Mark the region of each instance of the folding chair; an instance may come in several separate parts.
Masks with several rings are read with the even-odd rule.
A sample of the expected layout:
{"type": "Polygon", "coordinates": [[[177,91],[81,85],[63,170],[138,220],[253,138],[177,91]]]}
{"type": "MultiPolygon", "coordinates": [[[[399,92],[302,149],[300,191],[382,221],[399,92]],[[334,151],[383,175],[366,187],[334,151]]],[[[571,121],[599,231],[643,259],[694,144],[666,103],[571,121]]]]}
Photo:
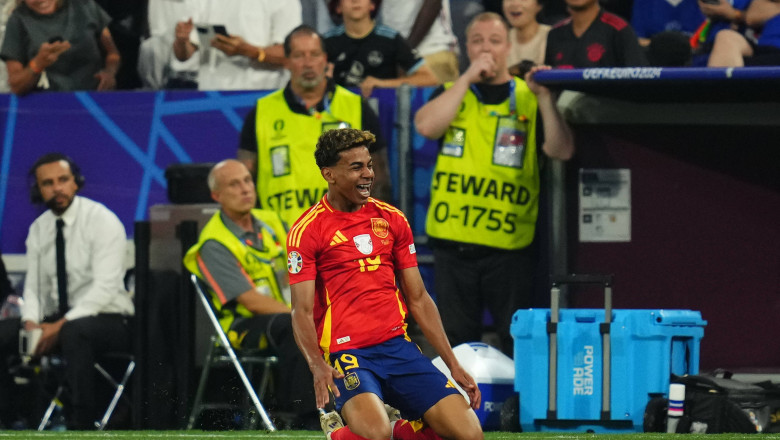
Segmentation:
{"type": "MultiPolygon", "coordinates": [[[[105,429],[119,401],[123,396],[127,383],[135,368],[136,364],[133,355],[129,353],[117,352],[108,352],[100,355],[99,361],[94,363],[94,367],[99,374],[114,388],[114,394],[100,421],[95,421],[95,427],[101,431],[105,429]],[[121,377],[117,379],[103,367],[100,362],[104,363],[118,361],[127,362],[121,377]]],[[[47,426],[57,406],[62,406],[60,398],[64,390],[64,385],[60,384],[51,400],[37,429],[39,431],[43,431],[47,426]]]]}
{"type": "Polygon", "coordinates": [[[271,368],[278,363],[278,357],[259,354],[257,350],[242,350],[236,351],[231,345],[221,326],[208,294],[195,275],[191,275],[191,280],[201,304],[214,328],[214,333],[207,353],[195,398],[188,422],[187,429],[192,429],[201,412],[205,409],[212,409],[236,406],[228,404],[203,404],[203,398],[210,370],[213,366],[228,363],[232,364],[241,380],[247,393],[251,399],[255,409],[260,416],[267,430],[272,432],[276,430],[260,400],[264,395],[269,383],[271,368]],[[259,392],[256,392],[242,364],[250,365],[262,365],[262,372],[260,381],[259,392]]]}

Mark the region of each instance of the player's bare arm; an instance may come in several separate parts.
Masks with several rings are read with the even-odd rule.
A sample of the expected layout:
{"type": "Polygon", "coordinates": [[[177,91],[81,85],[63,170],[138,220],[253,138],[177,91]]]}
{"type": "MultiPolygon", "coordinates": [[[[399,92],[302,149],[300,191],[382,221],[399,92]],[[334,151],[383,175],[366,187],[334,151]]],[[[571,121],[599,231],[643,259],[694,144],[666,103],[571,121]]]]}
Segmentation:
{"type": "Polygon", "coordinates": [[[312,373],[316,399],[316,406],[323,409],[330,399],[329,389],[338,397],[339,392],[335,385],[334,378],[341,379],[343,375],[326,363],[321,354],[317,340],[317,336],[313,318],[313,309],[315,293],[315,280],[309,280],[291,285],[292,323],[295,340],[307,363],[312,373]]]}

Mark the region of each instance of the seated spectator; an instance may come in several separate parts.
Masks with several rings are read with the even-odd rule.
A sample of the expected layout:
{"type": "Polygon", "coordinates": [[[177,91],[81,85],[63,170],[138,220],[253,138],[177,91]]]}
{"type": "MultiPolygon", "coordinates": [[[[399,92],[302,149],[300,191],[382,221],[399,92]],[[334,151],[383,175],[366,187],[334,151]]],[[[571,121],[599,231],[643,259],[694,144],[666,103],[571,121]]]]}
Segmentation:
{"type": "Polygon", "coordinates": [[[425,59],[426,64],[433,72],[440,82],[454,81],[459,75],[457,52],[458,42],[453,32],[449,0],[394,0],[391,5],[386,4],[380,10],[379,21],[383,24],[400,32],[412,48],[425,59]]]}
{"type": "Polygon", "coordinates": [[[503,12],[511,27],[509,34],[510,50],[507,62],[510,72],[514,75],[522,77],[519,66],[522,61],[529,61],[535,64],[543,64],[545,55],[547,39],[551,26],[538,23],[538,14],[542,11],[543,7],[541,0],[503,0],[503,12]]]}
{"type": "Polygon", "coordinates": [[[147,10],[148,33],[140,45],[138,58],[137,69],[143,87],[147,89],[178,88],[197,88],[197,59],[193,57],[191,67],[181,63],[176,63],[176,70],[172,64],[173,56],[174,31],[177,21],[188,19],[187,6],[182,0],[149,0],[147,10]]]}
{"type": "Polygon", "coordinates": [[[374,87],[397,87],[404,83],[416,86],[426,86],[438,84],[437,78],[421,58],[415,54],[404,39],[397,31],[385,26],[376,24],[375,19],[382,0],[330,0],[329,9],[343,19],[343,24],[333,29],[325,35],[325,41],[328,59],[333,65],[333,76],[337,84],[346,87],[359,87],[364,97],[370,96],[374,87]],[[399,75],[399,68],[405,72],[399,75]]]}
{"type": "Polygon", "coordinates": [[[780,65],[780,2],[772,0],[752,0],[745,14],[745,21],[748,26],[755,29],[761,29],[760,35],[756,44],[752,44],[743,34],[731,29],[720,30],[715,37],[714,44],[709,58],[708,67],[734,67],[768,65],[780,65]]]}
{"type": "Polygon", "coordinates": [[[677,31],[689,36],[693,35],[706,18],[699,7],[697,0],[634,0],[631,15],[631,24],[639,39],[641,45],[648,46],[652,37],[662,32],[671,31],[677,31]]]}
{"type": "Polygon", "coordinates": [[[110,17],[92,0],[22,0],[8,19],[0,56],[6,63],[11,92],[22,95],[35,90],[68,91],[79,90],[110,90],[116,87],[116,76],[120,63],[120,57],[108,27],[110,17]]]}
{"type": "MultiPolygon", "coordinates": [[[[5,33],[6,24],[8,19],[16,4],[16,0],[0,0],[0,42],[2,41],[5,33]]],[[[8,83],[8,78],[5,63],[0,59],[0,93],[6,93],[11,91],[8,83]]]]}
{"type": "Polygon", "coordinates": [[[284,52],[281,44],[288,33],[301,23],[301,8],[299,0],[232,0],[228,6],[223,1],[203,0],[187,0],[190,19],[176,23],[173,51],[177,61],[185,62],[198,54],[198,90],[274,89],[283,86],[287,78],[284,62],[284,52]],[[222,36],[218,31],[220,25],[227,34],[222,36]],[[206,36],[202,41],[199,34],[206,36]]]}
{"type": "Polygon", "coordinates": [[[714,45],[715,37],[721,30],[728,29],[736,31],[753,40],[752,30],[746,28],[744,13],[750,4],[750,0],[699,0],[698,4],[706,19],[691,39],[691,44],[695,53],[693,65],[702,66],[707,65],[710,53],[714,45]]]}
{"type": "Polygon", "coordinates": [[[681,67],[690,66],[692,62],[692,51],[689,39],[686,35],[678,31],[664,31],[653,35],[647,48],[647,58],[650,66],[665,67],[681,67]]]}
{"type": "Polygon", "coordinates": [[[645,66],[647,62],[645,55],[631,26],[623,19],[602,9],[597,0],[565,0],[571,16],[555,25],[549,32],[545,58],[545,64],[559,68],[622,67],[645,66]]]}

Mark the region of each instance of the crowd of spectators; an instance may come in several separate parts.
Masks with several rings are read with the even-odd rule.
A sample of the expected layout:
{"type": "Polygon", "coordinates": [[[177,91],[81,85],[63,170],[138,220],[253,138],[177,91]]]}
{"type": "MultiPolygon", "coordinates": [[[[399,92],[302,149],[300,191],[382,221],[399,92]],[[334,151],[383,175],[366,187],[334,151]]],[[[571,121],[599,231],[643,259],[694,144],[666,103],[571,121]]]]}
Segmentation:
{"type": "Polygon", "coordinates": [[[24,94],[37,90],[177,89],[223,90],[230,89],[275,89],[288,80],[281,43],[286,33],[303,23],[328,37],[327,49],[337,84],[361,88],[366,95],[375,87],[393,87],[403,83],[426,86],[454,80],[466,68],[465,41],[466,23],[480,11],[500,13],[511,26],[510,72],[520,76],[533,65],[546,64],[559,68],[646,66],[716,66],[771,65],[780,62],[780,39],[776,35],[780,15],[777,0],[573,0],[405,0],[384,3],[380,0],[293,0],[288,2],[231,0],[230,8],[212,0],[0,0],[0,60],[0,91],[24,94]]]}

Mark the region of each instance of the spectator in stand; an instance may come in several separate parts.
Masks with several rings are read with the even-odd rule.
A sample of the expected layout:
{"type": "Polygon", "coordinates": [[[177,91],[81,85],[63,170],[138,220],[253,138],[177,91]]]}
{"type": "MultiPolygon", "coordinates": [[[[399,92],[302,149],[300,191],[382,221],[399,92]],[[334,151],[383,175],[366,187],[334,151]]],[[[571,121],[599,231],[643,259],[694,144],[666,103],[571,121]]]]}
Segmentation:
{"type": "Polygon", "coordinates": [[[304,24],[314,29],[321,35],[332,29],[335,25],[329,11],[326,0],[301,0],[302,14],[302,20],[304,24]]]}
{"type": "Polygon", "coordinates": [[[459,75],[457,52],[458,42],[453,32],[449,0],[394,0],[391,6],[387,4],[380,10],[379,21],[383,24],[400,32],[412,48],[416,50],[436,76],[440,82],[454,81],[459,75]]]}
{"type": "Polygon", "coordinates": [[[529,63],[538,64],[544,64],[547,37],[551,26],[538,23],[538,15],[543,9],[542,0],[503,0],[503,12],[511,27],[509,34],[510,50],[507,62],[510,72],[514,75],[524,77],[524,72],[520,71],[521,62],[525,61],[526,67],[529,63]]]}
{"type": "Polygon", "coordinates": [[[704,66],[708,64],[709,55],[713,48],[716,35],[721,31],[727,29],[741,33],[754,42],[752,31],[745,26],[745,12],[750,4],[750,0],[716,0],[706,1],[698,0],[699,7],[706,18],[691,40],[695,55],[693,64],[697,66],[704,66]]]}
{"type": "Polygon", "coordinates": [[[705,19],[697,0],[634,0],[631,17],[631,24],[635,31],[642,46],[648,46],[653,36],[665,31],[677,31],[689,36],[693,35],[705,19]]]}
{"type": "Polygon", "coordinates": [[[197,66],[197,57],[191,60],[192,66],[187,66],[182,63],[176,63],[176,70],[171,62],[173,58],[173,44],[175,36],[174,30],[177,22],[188,18],[186,4],[181,0],[149,0],[147,8],[147,33],[144,40],[140,43],[137,68],[143,87],[147,89],[178,88],[196,88],[197,66]],[[180,86],[177,84],[190,84],[180,86]]]}
{"type": "Polygon", "coordinates": [[[12,92],[21,95],[37,90],[65,91],[82,90],[110,90],[116,87],[116,76],[120,63],[120,57],[108,27],[110,17],[92,0],[22,0],[8,19],[0,56],[6,63],[9,85],[12,92]]]}
{"type": "Polygon", "coordinates": [[[409,45],[397,31],[386,26],[376,24],[375,19],[382,0],[330,0],[329,6],[331,13],[340,16],[343,20],[343,24],[333,29],[325,35],[325,41],[328,59],[333,65],[333,76],[337,84],[346,87],[359,87],[364,97],[369,97],[375,87],[397,87],[404,83],[416,86],[426,86],[438,84],[437,78],[423,60],[413,52],[409,45]],[[399,69],[403,70],[404,74],[399,74],[399,69]]]}
{"type": "Polygon", "coordinates": [[[720,30],[715,37],[713,48],[709,58],[708,67],[736,67],[766,65],[780,65],[780,1],[772,0],[752,0],[745,14],[745,21],[748,26],[755,29],[762,29],[756,44],[752,44],[743,34],[731,29],[720,30]]]}
{"type": "Polygon", "coordinates": [[[233,0],[227,5],[224,1],[204,0],[186,0],[191,14],[190,19],[176,23],[173,51],[177,61],[185,62],[197,54],[199,63],[197,83],[200,90],[274,89],[284,85],[288,77],[284,64],[285,59],[282,44],[285,37],[292,29],[301,24],[301,8],[299,0],[233,0]],[[223,27],[227,35],[220,35],[218,25],[223,27]]]}
{"type": "Polygon", "coordinates": [[[571,16],[555,25],[548,35],[545,64],[558,68],[621,67],[646,66],[647,62],[645,55],[631,26],[623,19],[602,9],[597,0],[565,0],[571,16]]]}

